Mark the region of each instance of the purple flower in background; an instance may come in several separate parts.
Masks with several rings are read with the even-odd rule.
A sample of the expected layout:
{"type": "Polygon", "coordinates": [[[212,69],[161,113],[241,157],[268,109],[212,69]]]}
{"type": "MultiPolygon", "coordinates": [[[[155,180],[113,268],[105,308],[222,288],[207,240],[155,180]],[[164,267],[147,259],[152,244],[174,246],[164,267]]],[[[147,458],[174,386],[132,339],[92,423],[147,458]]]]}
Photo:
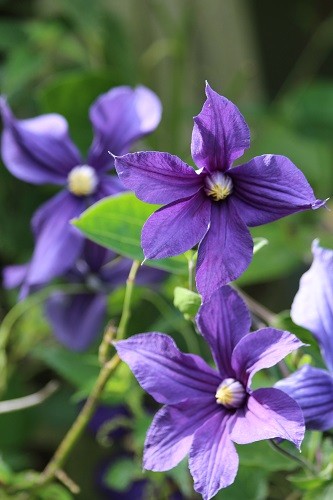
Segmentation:
{"type": "Polygon", "coordinates": [[[142,245],[146,259],[163,258],[180,254],[199,244],[196,280],[198,290],[205,299],[220,287],[239,277],[251,263],[253,244],[248,227],[262,225],[299,211],[321,207],[325,202],[315,199],[313,191],[304,176],[288,158],[275,155],[262,155],[232,169],[233,162],[241,156],[250,144],[250,134],[247,124],[235,105],[212,90],[207,83],[206,88],[207,99],[200,114],[194,118],[194,126],[191,146],[192,156],[199,170],[195,170],[178,158],[167,153],[155,152],[144,152],[129,154],[116,159],[116,169],[125,186],[134,191],[138,198],[146,202],[167,205],[157,210],[147,221],[142,230],[142,245]]]}
{"type": "Polygon", "coordinates": [[[306,365],[287,378],[278,382],[275,386],[284,391],[296,400],[304,413],[306,428],[323,431],[333,427],[333,251],[320,247],[317,241],[313,242],[312,248],[314,259],[310,269],[301,277],[299,290],[296,295],[291,310],[291,317],[295,323],[311,331],[320,346],[322,355],[329,371],[306,365]]]}
{"type": "Polygon", "coordinates": [[[194,480],[194,488],[206,499],[213,497],[218,490],[233,483],[238,469],[238,457],[234,444],[245,444],[264,439],[281,438],[290,440],[299,447],[304,433],[304,424],[301,410],[295,401],[278,389],[270,388],[251,390],[251,378],[261,369],[271,367],[302,344],[296,337],[288,332],[267,328],[248,334],[251,322],[247,308],[235,291],[229,287],[223,287],[215,293],[210,301],[201,306],[197,319],[198,327],[209,345],[218,370],[214,370],[199,356],[180,352],[170,337],[160,333],[145,333],[114,343],[120,358],[128,364],[142,387],[160,403],[166,404],[156,415],[146,437],[144,456],[144,467],[149,470],[164,471],[175,467],[189,452],[189,467],[194,480]]]}
{"type": "MultiPolygon", "coordinates": [[[[86,239],[81,257],[65,275],[68,282],[81,284],[88,290],[74,294],[67,294],[60,291],[54,293],[45,303],[45,314],[53,329],[56,338],[63,344],[71,350],[80,351],[88,348],[93,341],[100,336],[106,318],[108,294],[120,286],[124,285],[128,276],[132,263],[130,259],[119,257],[114,253],[86,239]]],[[[25,275],[29,272],[30,264],[21,266],[8,266],[4,271],[4,287],[9,288],[20,286],[25,279],[25,275]]],[[[140,285],[152,285],[160,283],[167,276],[166,272],[148,267],[143,265],[138,272],[136,283],[140,285]]]]}
{"type": "Polygon", "coordinates": [[[93,127],[94,138],[85,161],[69,137],[67,121],[62,116],[55,114],[42,115],[31,119],[19,120],[15,118],[5,100],[1,98],[0,107],[4,125],[1,146],[3,162],[10,172],[19,179],[35,184],[49,183],[62,186],[65,188],[36,211],[32,220],[32,227],[36,240],[36,244],[26,280],[29,285],[45,283],[67,271],[72,266],[82,250],[84,239],[80,232],[68,224],[71,219],[78,216],[90,205],[104,197],[118,193],[124,189],[118,177],[107,175],[107,171],[114,167],[114,162],[108,151],[117,154],[123,154],[128,151],[132,143],[155,129],[161,118],[161,103],[153,92],[142,86],[133,89],[124,86],[113,89],[99,97],[91,106],[89,115],[93,127]]]}

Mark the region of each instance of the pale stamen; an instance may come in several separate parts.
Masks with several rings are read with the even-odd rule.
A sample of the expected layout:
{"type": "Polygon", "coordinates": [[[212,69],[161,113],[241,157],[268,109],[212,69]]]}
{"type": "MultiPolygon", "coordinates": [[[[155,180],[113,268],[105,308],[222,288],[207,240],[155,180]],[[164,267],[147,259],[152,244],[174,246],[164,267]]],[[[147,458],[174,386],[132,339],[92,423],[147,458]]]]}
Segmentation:
{"type": "Polygon", "coordinates": [[[230,195],[233,189],[233,184],[231,178],[224,174],[220,172],[215,172],[205,178],[205,191],[208,196],[212,197],[214,201],[218,201],[223,200],[230,195]]]}
{"type": "Polygon", "coordinates": [[[215,396],[217,403],[222,405],[228,409],[240,408],[243,404],[245,400],[246,396],[246,392],[243,385],[235,379],[231,378],[227,378],[222,381],[217,390],[215,396]]]}
{"type": "Polygon", "coordinates": [[[77,196],[86,196],[91,194],[95,192],[98,182],[98,178],[95,171],[91,166],[87,165],[79,165],[72,169],[68,176],[68,188],[70,192],[77,196]]]}

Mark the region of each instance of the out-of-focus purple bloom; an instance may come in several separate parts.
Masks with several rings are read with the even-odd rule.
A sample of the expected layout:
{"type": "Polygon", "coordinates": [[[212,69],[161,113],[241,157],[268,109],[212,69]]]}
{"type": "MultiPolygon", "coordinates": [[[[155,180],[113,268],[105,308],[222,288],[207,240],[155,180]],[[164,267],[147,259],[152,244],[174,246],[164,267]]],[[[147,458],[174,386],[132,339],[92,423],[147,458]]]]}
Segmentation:
{"type": "Polygon", "coordinates": [[[69,137],[67,120],[58,114],[49,114],[30,119],[19,120],[14,117],[5,99],[1,98],[0,105],[4,126],[1,144],[2,159],[9,171],[19,179],[35,184],[49,183],[59,185],[65,188],[36,211],[32,220],[32,228],[35,236],[36,244],[26,280],[28,285],[42,284],[62,274],[72,267],[82,250],[84,239],[80,232],[68,224],[71,219],[78,216],[90,205],[104,197],[118,193],[125,189],[117,177],[107,175],[107,171],[114,167],[114,162],[108,151],[114,154],[123,154],[128,151],[132,143],[155,129],[161,118],[161,103],[153,92],[142,86],[133,89],[124,86],[113,89],[102,95],[92,104],[89,116],[93,126],[94,138],[85,161],[69,137]]]}
{"type": "MultiPolygon", "coordinates": [[[[108,294],[126,282],[132,263],[130,259],[119,257],[114,253],[86,239],[82,254],[73,267],[63,276],[71,283],[80,283],[88,290],[75,294],[68,294],[61,292],[55,292],[45,303],[45,314],[51,325],[57,339],[68,348],[77,351],[85,350],[100,335],[106,315],[108,294]]],[[[4,269],[4,286],[9,288],[21,285],[30,266],[29,264],[21,266],[10,266],[4,269]]],[[[138,272],[136,283],[140,285],[152,285],[160,283],[167,276],[166,272],[148,267],[143,265],[138,272]]]]}
{"type": "Polygon", "coordinates": [[[127,363],[143,388],[160,403],[166,404],[156,415],[146,437],[144,457],[144,467],[149,470],[164,471],[173,468],[189,453],[189,467],[194,480],[194,488],[206,499],[213,497],[219,489],[232,484],[238,470],[238,457],[234,444],[245,444],[264,439],[281,438],[292,441],[299,447],[304,434],[304,422],[300,408],[295,401],[278,389],[270,388],[251,390],[251,378],[261,369],[271,367],[302,344],[296,337],[288,332],[267,328],[249,334],[250,317],[244,302],[231,287],[223,287],[214,294],[210,301],[201,306],[197,318],[198,327],[210,346],[218,371],[213,370],[204,360],[197,356],[180,352],[170,337],[160,333],[148,333],[136,335],[126,340],[114,343],[121,359],[127,363]]]}
{"type": "Polygon", "coordinates": [[[99,435],[103,430],[103,434],[109,438],[114,439],[122,439],[129,431],[129,426],[124,424],[132,419],[132,415],[129,409],[124,405],[111,406],[103,404],[99,404],[88,424],[88,429],[95,435],[99,435]]]}
{"type": "Polygon", "coordinates": [[[333,427],[333,251],[319,246],[318,242],[314,240],[312,248],[314,258],[310,269],[301,277],[299,289],[292,304],[291,317],[295,323],[311,331],[319,344],[324,359],[328,368],[328,371],[307,365],[303,367],[290,376],[278,382],[275,386],[284,391],[296,400],[304,413],[306,428],[317,430],[326,430],[333,427]]]}
{"type": "Polygon", "coordinates": [[[167,205],[157,210],[147,221],[142,230],[142,245],[146,259],[164,258],[180,254],[199,244],[196,280],[198,290],[205,299],[220,287],[239,277],[251,263],[253,243],[247,226],[257,226],[276,220],[293,213],[322,206],[324,202],[316,199],[312,190],[304,176],[288,158],[275,155],[265,155],[257,157],[242,165],[232,168],[232,163],[240,157],[250,144],[250,134],[247,124],[235,105],[212,90],[207,83],[206,88],[207,99],[200,114],[195,117],[191,148],[193,160],[200,169],[196,171],[174,155],[158,152],[144,152],[129,154],[116,159],[116,169],[125,186],[134,191],[138,198],[146,202],[167,205]]]}

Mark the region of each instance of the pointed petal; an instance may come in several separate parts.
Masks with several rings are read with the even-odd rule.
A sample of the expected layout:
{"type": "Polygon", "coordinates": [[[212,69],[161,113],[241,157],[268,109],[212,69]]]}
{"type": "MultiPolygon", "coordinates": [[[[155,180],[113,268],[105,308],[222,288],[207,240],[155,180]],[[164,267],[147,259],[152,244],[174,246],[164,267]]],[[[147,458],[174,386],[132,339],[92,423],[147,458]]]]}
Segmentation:
{"type": "Polygon", "coordinates": [[[24,281],[28,271],[29,267],[29,263],[26,264],[6,266],[2,272],[3,284],[4,288],[9,289],[15,288],[21,286],[24,281]]]}
{"type": "Polygon", "coordinates": [[[250,386],[252,377],[256,373],[262,369],[272,367],[293,351],[304,345],[296,336],[286,331],[277,330],[272,328],[264,328],[257,331],[250,333],[242,338],[236,346],[233,352],[231,362],[236,374],[238,375],[238,379],[246,386],[250,386]]]}
{"type": "Polygon", "coordinates": [[[286,157],[277,155],[263,155],[252,159],[247,163],[232,169],[228,172],[233,181],[233,195],[237,200],[237,207],[247,225],[256,226],[268,223],[294,213],[308,209],[315,209],[325,204],[325,201],[316,200],[312,189],[302,172],[286,157]]]}
{"type": "Polygon", "coordinates": [[[208,500],[214,496],[221,488],[225,488],[233,483],[238,470],[239,459],[234,445],[230,439],[229,434],[229,415],[221,410],[219,413],[212,417],[200,428],[195,433],[189,457],[189,465],[190,471],[194,479],[194,489],[201,494],[204,500],[208,500]]]}
{"type": "Polygon", "coordinates": [[[216,364],[219,369],[220,373],[230,377],[234,375],[234,371],[231,365],[231,355],[236,345],[244,335],[248,334],[251,326],[251,320],[249,312],[244,302],[234,289],[228,286],[221,288],[212,295],[210,301],[206,302],[200,307],[196,320],[200,331],[209,344],[216,364]]]}
{"type": "Polygon", "coordinates": [[[278,389],[269,388],[255,390],[249,397],[246,406],[236,412],[234,418],[230,436],[233,441],[238,444],[246,444],[261,440],[277,438],[286,439],[292,442],[299,448],[303,439],[305,430],[303,416],[301,410],[295,401],[290,397],[278,389]]]}
{"type": "Polygon", "coordinates": [[[253,250],[253,241],[247,227],[238,213],[231,197],[228,197],[222,204],[218,203],[212,203],[210,227],[199,247],[196,278],[197,288],[205,301],[209,299],[213,292],[219,288],[238,278],[246,269],[252,260],[253,250]]]}
{"type": "Polygon", "coordinates": [[[116,158],[115,166],[118,174],[121,180],[127,188],[133,190],[138,198],[149,203],[164,204],[173,202],[194,195],[203,185],[203,181],[202,177],[198,175],[194,169],[189,166],[176,156],[167,153],[153,152],[141,152],[124,155],[126,156],[116,158]]]}
{"type": "Polygon", "coordinates": [[[160,333],[144,333],[132,337],[126,340],[115,342],[115,347],[120,358],[127,363],[142,387],[159,402],[173,404],[192,398],[213,398],[220,381],[220,376],[199,357],[191,354],[185,354],[179,351],[172,338],[160,333]]]}
{"type": "Polygon", "coordinates": [[[153,131],[158,125],[161,119],[162,107],[160,101],[154,92],[143,86],[139,86],[134,89],[125,86],[121,86],[113,89],[99,97],[93,104],[90,110],[90,119],[92,123],[94,131],[94,139],[89,152],[88,163],[94,166],[100,171],[108,169],[113,167],[114,161],[109,151],[115,155],[121,155],[127,152],[133,142],[153,131]]]}
{"type": "Polygon", "coordinates": [[[207,99],[199,115],[194,118],[194,124],[191,147],[192,156],[195,162],[199,167],[203,167],[209,171],[219,170],[223,171],[227,170],[235,159],[239,158],[250,145],[250,133],[247,125],[243,117],[238,109],[232,102],[217,93],[206,83],[206,91],[207,99]]]}
{"type": "Polygon", "coordinates": [[[143,227],[141,241],[144,254],[147,259],[156,259],[174,256],[181,254],[195,246],[204,236],[207,230],[210,220],[211,202],[201,189],[198,193],[189,198],[168,205],[159,209],[150,216],[143,227]]]}
{"type": "Polygon", "coordinates": [[[57,276],[59,276],[71,268],[79,254],[83,246],[84,239],[79,232],[70,223],[71,219],[81,214],[85,207],[86,201],[72,195],[66,191],[62,191],[57,195],[46,203],[37,211],[33,219],[32,223],[35,234],[36,243],[27,278],[28,284],[40,284],[45,283],[57,276]]]}
{"type": "Polygon", "coordinates": [[[286,393],[297,402],[303,412],[306,428],[308,429],[324,431],[333,428],[333,376],[327,371],[306,365],[288,377],[276,383],[275,387],[286,393]]]}
{"type": "Polygon", "coordinates": [[[13,115],[4,98],[0,102],[0,109],[4,124],[4,128],[1,143],[1,151],[4,164],[13,175],[22,180],[35,184],[52,183],[61,185],[66,183],[67,175],[72,168],[82,163],[81,157],[79,152],[69,137],[67,121],[62,116],[55,114],[42,115],[31,119],[17,120],[13,115]]]}
{"type": "Polygon", "coordinates": [[[143,468],[155,471],[166,471],[176,466],[188,453],[192,443],[194,432],[202,425],[213,415],[220,410],[213,397],[209,403],[206,398],[187,401],[174,405],[165,406],[156,414],[147,434],[145,444],[143,468]]]}
{"type": "Polygon", "coordinates": [[[70,349],[76,351],[81,351],[88,348],[93,341],[100,336],[106,312],[106,297],[101,294],[78,294],[74,296],[59,293],[55,293],[47,301],[45,307],[46,316],[53,328],[55,337],[63,344],[70,349]]]}
{"type": "Polygon", "coordinates": [[[299,289],[294,299],[291,311],[291,317],[295,323],[311,331],[321,347],[322,354],[330,371],[333,372],[333,251],[320,247],[317,241],[314,241],[312,248],[314,259],[310,269],[301,277],[299,289]]]}

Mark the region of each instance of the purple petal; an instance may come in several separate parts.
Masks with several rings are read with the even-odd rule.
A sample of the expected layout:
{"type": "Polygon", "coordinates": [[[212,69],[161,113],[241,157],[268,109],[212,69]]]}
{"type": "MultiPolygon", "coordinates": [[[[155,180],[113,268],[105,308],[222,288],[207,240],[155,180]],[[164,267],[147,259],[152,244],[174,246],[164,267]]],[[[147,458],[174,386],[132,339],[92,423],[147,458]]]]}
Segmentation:
{"type": "Polygon", "coordinates": [[[203,179],[198,175],[194,169],[189,166],[177,157],[167,153],[153,152],[141,152],[130,154],[117,158],[115,164],[117,172],[124,185],[135,192],[136,196],[143,201],[150,203],[163,204],[170,203],[194,195],[203,185],[203,179]]]}
{"type": "Polygon", "coordinates": [[[102,266],[108,263],[113,258],[117,255],[105,248],[89,240],[85,240],[83,252],[83,257],[88,265],[90,270],[94,273],[98,273],[102,266]]]}
{"type": "Polygon", "coordinates": [[[330,371],[333,372],[333,251],[320,247],[317,241],[314,241],[312,248],[314,259],[310,269],[301,277],[299,290],[296,295],[291,310],[291,317],[295,323],[311,331],[321,347],[322,354],[330,371]]]}
{"type": "Polygon", "coordinates": [[[210,220],[211,202],[201,189],[199,192],[190,198],[169,204],[153,213],[148,219],[143,227],[141,241],[144,254],[147,259],[156,259],[174,256],[181,254],[195,246],[204,236],[207,230],[210,220]]]}
{"type": "Polygon", "coordinates": [[[95,202],[105,197],[118,194],[123,192],[127,190],[124,186],[122,182],[117,176],[113,175],[101,175],[99,178],[99,184],[97,190],[92,197],[94,199],[93,202],[95,202]]]}
{"type": "Polygon", "coordinates": [[[53,183],[62,185],[66,183],[67,175],[72,168],[82,163],[80,153],[71,140],[68,133],[68,123],[62,116],[55,114],[42,115],[32,119],[18,120],[13,116],[9,107],[3,97],[0,101],[0,109],[4,123],[4,127],[1,144],[2,156],[4,164],[13,175],[22,180],[35,184],[53,183]]]}
{"type": "Polygon", "coordinates": [[[174,404],[190,398],[203,398],[207,401],[214,397],[217,387],[221,381],[219,375],[204,362],[200,357],[190,354],[185,354],[180,351],[171,337],[158,333],[146,333],[133,336],[126,340],[115,342],[115,347],[120,358],[127,363],[142,387],[159,402],[174,404]]]}
{"type": "Polygon", "coordinates": [[[252,159],[247,163],[232,169],[228,172],[233,181],[233,197],[237,199],[237,207],[245,223],[250,226],[256,226],[268,223],[297,212],[308,209],[316,209],[325,204],[325,201],[316,200],[312,189],[302,172],[286,157],[275,155],[263,155],[252,159]]]}
{"type": "Polygon", "coordinates": [[[324,370],[316,368],[306,365],[288,377],[275,384],[276,387],[286,393],[297,402],[303,412],[306,428],[309,429],[324,431],[333,428],[333,379],[331,374],[324,370]]]}
{"type": "Polygon", "coordinates": [[[305,345],[292,334],[286,331],[277,330],[272,328],[263,328],[263,329],[250,333],[242,338],[236,346],[232,355],[232,366],[240,381],[246,386],[250,386],[253,375],[262,369],[272,367],[286,356],[298,348],[305,345]]]}
{"type": "Polygon", "coordinates": [[[286,394],[277,389],[271,388],[265,388],[254,391],[249,397],[246,406],[235,413],[230,436],[233,441],[238,444],[246,444],[261,440],[277,438],[287,439],[292,442],[299,448],[304,436],[304,421],[302,413],[296,402],[286,394]]]}
{"type": "Polygon", "coordinates": [[[204,500],[208,500],[214,496],[221,488],[225,488],[233,483],[237,473],[239,461],[235,447],[229,436],[229,415],[221,410],[219,413],[211,418],[201,427],[195,433],[189,457],[189,465],[190,471],[194,479],[194,489],[201,494],[204,500]]]}
{"type": "Polygon", "coordinates": [[[212,401],[208,403],[207,399],[201,399],[185,401],[176,405],[165,406],[157,413],[148,431],[145,444],[143,468],[155,471],[166,471],[176,466],[188,453],[190,449],[195,431],[220,409],[212,396],[212,401]]]}
{"type": "Polygon", "coordinates": [[[47,300],[45,307],[46,316],[50,322],[54,332],[55,337],[63,344],[71,350],[80,351],[87,349],[92,342],[100,336],[104,321],[106,312],[106,296],[99,294],[78,294],[73,296],[60,293],[56,293],[47,300]]]}
{"type": "Polygon", "coordinates": [[[88,163],[100,170],[105,170],[113,167],[114,161],[109,151],[115,155],[121,155],[127,152],[132,143],[154,130],[160,122],[162,109],[160,101],[154,92],[143,86],[139,86],[134,89],[124,86],[113,89],[102,95],[95,101],[90,110],[90,117],[94,131],[94,139],[89,152],[88,163]]]}
{"type": "Polygon", "coordinates": [[[244,302],[234,289],[228,286],[221,288],[212,295],[210,301],[204,303],[200,308],[197,317],[198,328],[209,344],[216,364],[218,366],[220,373],[228,377],[235,375],[233,368],[231,366],[231,355],[236,345],[244,335],[249,332],[251,325],[251,320],[249,312],[244,302]]]}
{"type": "Polygon", "coordinates": [[[247,124],[238,109],[232,102],[216,93],[207,83],[206,88],[207,99],[199,115],[194,118],[194,126],[192,136],[191,150],[193,159],[199,167],[203,167],[210,171],[218,170],[223,171],[227,170],[235,159],[239,158],[250,145],[250,133],[247,124]]]}
{"type": "Polygon", "coordinates": [[[238,213],[231,197],[221,202],[212,202],[211,219],[211,223],[210,228],[205,237],[199,246],[196,279],[197,289],[203,297],[204,301],[208,300],[214,291],[236,279],[244,272],[252,260],[253,250],[253,241],[247,227],[238,213]]]}
{"type": "Polygon", "coordinates": [[[42,206],[36,213],[33,219],[32,223],[35,234],[36,243],[28,274],[27,279],[30,284],[41,284],[49,281],[55,277],[61,275],[72,267],[82,248],[84,240],[82,236],[70,223],[71,219],[78,216],[85,209],[86,200],[74,196],[66,191],[62,191],[42,206]]]}
{"type": "Polygon", "coordinates": [[[29,267],[29,262],[28,264],[16,265],[7,266],[3,270],[2,274],[3,280],[3,284],[4,288],[9,289],[18,287],[22,285],[26,277],[29,267]]]}

